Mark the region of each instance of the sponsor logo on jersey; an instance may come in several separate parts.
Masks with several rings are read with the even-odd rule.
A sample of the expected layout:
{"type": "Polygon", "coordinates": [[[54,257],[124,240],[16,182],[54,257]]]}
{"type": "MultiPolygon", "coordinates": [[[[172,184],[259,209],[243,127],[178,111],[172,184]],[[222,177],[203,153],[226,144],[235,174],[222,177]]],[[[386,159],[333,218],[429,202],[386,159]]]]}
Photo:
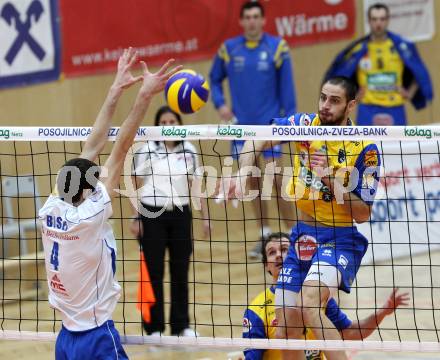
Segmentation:
{"type": "Polygon", "coordinates": [[[372,91],[396,91],[397,74],[390,72],[380,72],[382,73],[368,74],[367,77],[368,89],[372,91]]]}
{"type": "Polygon", "coordinates": [[[376,188],[377,180],[377,175],[375,172],[374,174],[364,175],[362,182],[362,188],[372,190],[371,194],[374,194],[376,188]]]}
{"type": "Polygon", "coordinates": [[[340,264],[345,270],[349,262],[347,258],[343,255],[340,255],[338,262],[339,266],[340,264]]]}
{"type": "Polygon", "coordinates": [[[345,150],[341,149],[339,149],[338,156],[338,161],[339,163],[343,163],[344,162],[346,158],[346,154],[345,150]]]}
{"type": "Polygon", "coordinates": [[[56,273],[51,279],[50,282],[50,286],[52,290],[53,291],[60,294],[65,295],[67,296],[67,292],[63,284],[57,275],[56,273]]]}
{"type": "Polygon", "coordinates": [[[103,196],[102,190],[100,188],[96,188],[95,190],[90,196],[91,201],[96,202],[98,202],[103,196]]]}
{"type": "Polygon", "coordinates": [[[364,165],[368,167],[375,166],[377,166],[379,161],[378,160],[378,154],[376,150],[370,150],[366,152],[364,158],[364,165]]]}
{"type": "Polygon", "coordinates": [[[303,182],[306,186],[308,188],[322,192],[322,199],[326,202],[331,202],[333,198],[333,195],[328,187],[322,182],[320,178],[315,176],[311,170],[304,166],[303,165],[300,169],[298,176],[298,179],[303,182]]]}
{"type": "Polygon", "coordinates": [[[240,72],[243,71],[245,64],[245,57],[243,56],[234,56],[232,60],[234,71],[240,72]]]}
{"type": "Polygon", "coordinates": [[[333,198],[333,197],[332,193],[328,190],[329,191],[324,191],[322,195],[322,199],[326,202],[331,202],[333,198]]]}
{"type": "Polygon", "coordinates": [[[309,277],[313,276],[319,278],[317,279],[321,279],[322,276],[323,278],[323,273],[319,271],[309,271],[307,275],[307,277],[309,277]]]}
{"type": "Polygon", "coordinates": [[[261,306],[259,306],[260,309],[264,309],[265,308],[269,305],[272,304],[273,301],[272,298],[270,298],[266,300],[265,301],[261,306]]]}
{"type": "Polygon", "coordinates": [[[291,283],[292,279],[291,272],[292,272],[292,268],[282,268],[279,274],[278,279],[277,281],[281,283],[291,283]]]}
{"type": "Polygon", "coordinates": [[[366,56],[361,59],[359,63],[359,66],[361,69],[366,71],[371,70],[372,66],[371,60],[366,56]]]}
{"type": "Polygon", "coordinates": [[[312,121],[309,115],[307,114],[302,114],[299,121],[299,125],[302,126],[309,126],[312,122],[312,121]]]}
{"type": "Polygon", "coordinates": [[[328,242],[323,244],[322,245],[321,243],[319,247],[322,248],[335,248],[335,242],[328,242]]]}
{"type": "Polygon", "coordinates": [[[252,325],[251,321],[247,318],[243,318],[243,332],[248,332],[252,329],[252,325]]]}
{"type": "Polygon", "coordinates": [[[257,70],[260,71],[267,71],[270,67],[270,65],[268,61],[268,54],[266,51],[262,51],[259,55],[259,60],[257,63],[257,70]]]}
{"type": "Polygon", "coordinates": [[[299,237],[295,244],[295,248],[298,259],[302,261],[310,261],[315,253],[318,247],[317,242],[315,238],[309,235],[301,235],[303,236],[299,237]]]}
{"type": "Polygon", "coordinates": [[[66,231],[68,230],[68,226],[66,220],[61,217],[49,215],[47,215],[46,218],[46,225],[49,229],[50,228],[58,229],[66,231]]]}
{"type": "Polygon", "coordinates": [[[306,360],[321,360],[321,355],[320,350],[305,350],[305,352],[306,360]]]}

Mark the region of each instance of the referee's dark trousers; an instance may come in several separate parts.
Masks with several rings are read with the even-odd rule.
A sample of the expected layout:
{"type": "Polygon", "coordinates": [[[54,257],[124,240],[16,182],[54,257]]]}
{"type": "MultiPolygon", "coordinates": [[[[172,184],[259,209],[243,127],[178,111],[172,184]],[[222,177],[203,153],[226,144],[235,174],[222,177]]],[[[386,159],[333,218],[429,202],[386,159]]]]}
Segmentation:
{"type": "MultiPolygon", "coordinates": [[[[158,331],[164,332],[165,326],[163,282],[165,263],[165,252],[168,247],[169,254],[169,269],[171,281],[171,301],[170,320],[171,334],[176,335],[189,326],[188,291],[188,276],[190,257],[192,253],[192,218],[190,206],[183,206],[183,211],[175,207],[154,218],[141,215],[143,227],[143,235],[141,239],[141,243],[156,300],[156,304],[151,309],[151,324],[144,323],[144,327],[148,334],[158,331]]],[[[158,213],[162,208],[148,206],[144,204],[143,207],[150,212],[158,213]]]]}

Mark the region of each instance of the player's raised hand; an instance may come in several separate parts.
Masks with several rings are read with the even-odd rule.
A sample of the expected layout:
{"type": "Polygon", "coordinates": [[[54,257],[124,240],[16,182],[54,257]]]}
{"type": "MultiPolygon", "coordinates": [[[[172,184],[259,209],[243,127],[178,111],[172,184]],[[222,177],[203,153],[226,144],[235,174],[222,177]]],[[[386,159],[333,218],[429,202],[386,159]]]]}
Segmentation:
{"type": "Polygon", "coordinates": [[[143,70],[143,82],[141,91],[145,94],[149,95],[153,95],[163,90],[165,86],[168,79],[178,71],[182,69],[182,66],[180,65],[173,67],[172,66],[175,60],[170,58],[155,74],[150,72],[146,63],[142,61],[141,62],[143,70]]]}
{"type": "Polygon", "coordinates": [[[322,149],[321,149],[309,155],[310,166],[312,170],[319,168],[323,169],[328,168],[329,164],[328,163],[328,156],[326,152],[322,149]]]}
{"type": "Polygon", "coordinates": [[[218,112],[221,118],[222,122],[227,123],[231,123],[234,116],[234,115],[228,105],[223,105],[222,106],[218,108],[218,112]]]}
{"type": "Polygon", "coordinates": [[[216,203],[219,203],[223,201],[232,201],[232,205],[236,208],[238,205],[238,200],[243,200],[243,189],[245,185],[241,184],[246,180],[241,181],[238,173],[231,176],[223,176],[217,181],[215,190],[214,195],[215,200],[216,198],[216,203]]]}
{"type": "Polygon", "coordinates": [[[130,87],[137,82],[142,81],[143,77],[142,75],[136,77],[131,74],[131,70],[137,61],[138,55],[137,51],[130,47],[130,48],[124,50],[118,61],[117,72],[116,76],[113,83],[113,87],[120,89],[126,89],[130,87]]]}
{"type": "Polygon", "coordinates": [[[383,308],[385,315],[389,315],[393,313],[399,306],[404,306],[408,305],[410,298],[409,293],[399,293],[399,288],[394,288],[392,292],[388,298],[383,308]]]}

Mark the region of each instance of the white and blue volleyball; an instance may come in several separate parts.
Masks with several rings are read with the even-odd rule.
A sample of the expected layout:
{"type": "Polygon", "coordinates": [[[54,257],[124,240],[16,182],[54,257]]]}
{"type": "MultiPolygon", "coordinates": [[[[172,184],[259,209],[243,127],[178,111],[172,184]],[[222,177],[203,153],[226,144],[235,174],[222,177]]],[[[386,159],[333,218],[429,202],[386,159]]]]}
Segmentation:
{"type": "Polygon", "coordinates": [[[204,78],[203,76],[190,69],[185,69],[178,72],[168,79],[165,89],[165,94],[166,100],[170,108],[176,112],[182,114],[190,114],[196,112],[205,105],[208,100],[210,91],[208,82],[204,78]]]}

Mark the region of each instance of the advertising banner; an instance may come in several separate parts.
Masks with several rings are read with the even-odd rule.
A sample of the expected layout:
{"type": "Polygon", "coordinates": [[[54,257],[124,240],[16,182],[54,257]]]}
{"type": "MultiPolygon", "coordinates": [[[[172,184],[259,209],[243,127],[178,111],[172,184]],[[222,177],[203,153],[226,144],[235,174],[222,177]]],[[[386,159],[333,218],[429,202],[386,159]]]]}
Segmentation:
{"type": "MultiPolygon", "coordinates": [[[[207,0],[195,0],[189,1],[167,0],[162,1],[148,0],[141,1],[137,0],[77,0],[73,1],[61,0],[63,56],[63,72],[68,76],[73,76],[104,71],[111,71],[123,48],[130,46],[137,48],[142,59],[151,64],[159,64],[171,57],[181,60],[189,61],[212,58],[224,40],[242,33],[239,23],[240,9],[243,2],[238,0],[217,1],[207,0]]],[[[272,0],[264,2],[266,13],[266,30],[272,34],[284,37],[291,46],[308,45],[324,41],[332,41],[353,37],[355,29],[355,0],[322,0],[306,1],[272,0]]]]}
{"type": "MultiPolygon", "coordinates": [[[[434,0],[382,0],[381,2],[387,5],[390,10],[390,30],[404,37],[413,41],[431,40],[435,33],[434,0]]],[[[370,5],[379,2],[376,0],[364,0],[365,28],[365,35],[370,31],[367,19],[367,10],[370,5]]]]}
{"type": "Polygon", "coordinates": [[[422,141],[420,142],[382,142],[383,154],[382,158],[385,175],[382,179],[372,210],[371,223],[365,223],[358,226],[360,232],[369,239],[370,243],[368,251],[363,260],[364,264],[401,257],[434,250],[440,248],[440,228],[438,224],[440,220],[440,184],[438,180],[440,176],[439,147],[438,141],[422,141]]]}
{"type": "MultiPolygon", "coordinates": [[[[382,142],[384,149],[388,149],[390,140],[396,146],[391,149],[399,154],[399,140],[404,145],[419,140],[424,142],[429,140],[438,141],[440,137],[440,126],[362,126],[263,126],[241,125],[188,125],[186,126],[156,126],[140,127],[137,132],[136,141],[158,140],[162,141],[169,140],[243,140],[300,141],[306,141],[321,140],[326,137],[331,141],[358,141],[364,139],[369,141],[382,142]]],[[[92,127],[14,127],[6,126],[0,128],[0,141],[85,141],[91,132],[92,127]]],[[[108,134],[108,141],[115,141],[119,131],[120,127],[110,127],[108,134]]]]}

